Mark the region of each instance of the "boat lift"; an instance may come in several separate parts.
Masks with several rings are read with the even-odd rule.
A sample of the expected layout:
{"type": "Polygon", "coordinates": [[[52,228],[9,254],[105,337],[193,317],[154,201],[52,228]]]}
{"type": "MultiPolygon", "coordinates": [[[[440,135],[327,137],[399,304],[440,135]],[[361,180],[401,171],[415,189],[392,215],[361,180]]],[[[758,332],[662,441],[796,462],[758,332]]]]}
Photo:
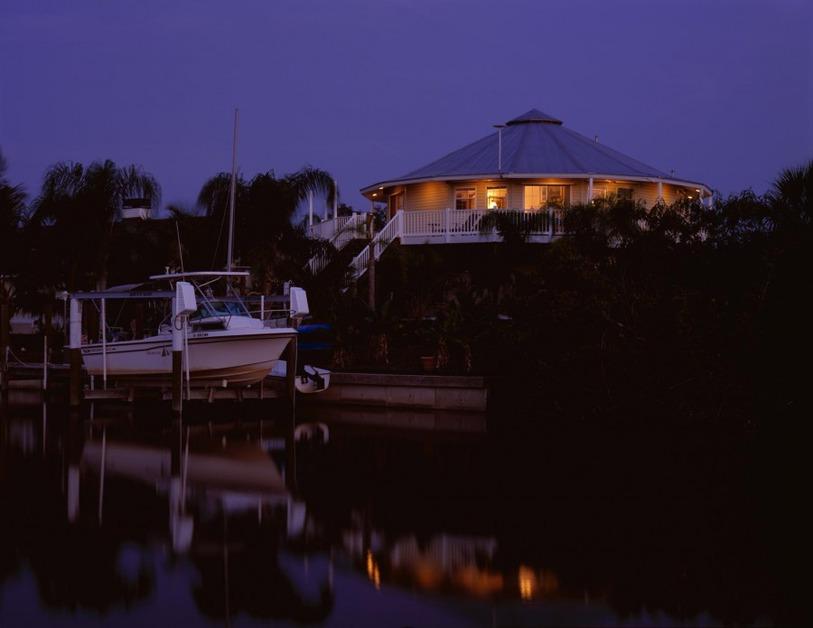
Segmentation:
{"type": "MultiPolygon", "coordinates": [[[[102,353],[102,391],[96,391],[91,376],[91,388],[85,398],[124,398],[131,401],[134,394],[132,388],[125,394],[120,391],[108,391],[107,362],[108,327],[107,322],[107,301],[136,300],[171,301],[172,375],[171,396],[173,412],[180,412],[184,395],[183,380],[186,374],[186,399],[194,397],[190,382],[190,370],[187,333],[189,315],[197,311],[198,301],[207,302],[208,298],[202,288],[220,278],[246,277],[249,273],[242,271],[170,273],[149,277],[154,281],[166,280],[175,282],[175,290],[146,289],[140,283],[99,291],[78,292],[70,295],[68,352],[70,373],[69,386],[69,402],[72,407],[80,406],[82,396],[82,301],[98,302],[100,334],[102,353]],[[211,279],[198,286],[185,279],[211,279]]],[[[294,327],[308,312],[307,296],[301,288],[290,287],[287,295],[269,297],[262,294],[259,298],[260,311],[248,314],[258,314],[267,326],[267,317],[278,316],[280,320],[291,321],[294,327]],[[288,308],[280,307],[287,301],[288,308]]],[[[297,344],[295,336],[289,341],[282,358],[295,367],[286,372],[286,389],[293,404],[297,358],[297,344]]],[[[210,388],[195,396],[213,401],[215,395],[214,388],[210,388]]],[[[219,300],[228,301],[246,300],[236,294],[219,300]]],[[[233,395],[238,399],[243,399],[243,391],[237,390],[233,395]]],[[[263,387],[260,383],[259,398],[264,398],[263,387]]]]}

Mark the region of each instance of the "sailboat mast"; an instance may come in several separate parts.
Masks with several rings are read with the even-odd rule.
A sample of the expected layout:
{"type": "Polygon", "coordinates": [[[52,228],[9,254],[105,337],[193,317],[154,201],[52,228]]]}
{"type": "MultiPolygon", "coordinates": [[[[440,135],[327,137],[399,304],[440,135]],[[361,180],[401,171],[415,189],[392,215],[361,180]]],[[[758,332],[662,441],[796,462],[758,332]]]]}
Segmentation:
{"type": "Polygon", "coordinates": [[[229,229],[227,259],[227,271],[232,272],[234,233],[235,204],[236,190],[236,172],[237,150],[239,115],[239,110],[235,109],[234,119],[232,164],[230,190],[229,205],[229,229]]]}

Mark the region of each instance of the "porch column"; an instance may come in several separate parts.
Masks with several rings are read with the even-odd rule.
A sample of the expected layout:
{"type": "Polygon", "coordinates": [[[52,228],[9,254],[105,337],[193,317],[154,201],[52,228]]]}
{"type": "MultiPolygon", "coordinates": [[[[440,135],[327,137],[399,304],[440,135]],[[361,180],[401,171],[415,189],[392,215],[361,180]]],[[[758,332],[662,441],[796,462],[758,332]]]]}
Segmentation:
{"type": "Polygon", "coordinates": [[[663,183],[660,179],[658,182],[657,194],[657,198],[656,203],[659,203],[664,201],[663,190],[663,183]]]}
{"type": "Polygon", "coordinates": [[[588,204],[592,202],[593,198],[593,177],[590,177],[588,181],[587,202],[588,204]]]}

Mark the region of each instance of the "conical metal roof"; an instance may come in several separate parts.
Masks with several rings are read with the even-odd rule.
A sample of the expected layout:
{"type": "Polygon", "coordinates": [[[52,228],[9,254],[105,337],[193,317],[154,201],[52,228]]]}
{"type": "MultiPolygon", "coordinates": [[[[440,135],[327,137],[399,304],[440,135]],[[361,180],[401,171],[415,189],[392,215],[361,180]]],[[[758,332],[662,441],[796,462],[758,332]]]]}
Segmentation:
{"type": "MultiPolygon", "coordinates": [[[[502,129],[502,152],[501,169],[498,163],[498,132],[494,132],[421,167],[396,178],[375,184],[376,186],[406,183],[422,180],[437,180],[480,177],[521,176],[538,177],[562,175],[567,176],[599,176],[640,179],[678,180],[673,176],[582,135],[564,126],[562,121],[537,109],[531,110],[508,121],[502,129]]],[[[375,186],[361,190],[366,193],[375,186]]]]}

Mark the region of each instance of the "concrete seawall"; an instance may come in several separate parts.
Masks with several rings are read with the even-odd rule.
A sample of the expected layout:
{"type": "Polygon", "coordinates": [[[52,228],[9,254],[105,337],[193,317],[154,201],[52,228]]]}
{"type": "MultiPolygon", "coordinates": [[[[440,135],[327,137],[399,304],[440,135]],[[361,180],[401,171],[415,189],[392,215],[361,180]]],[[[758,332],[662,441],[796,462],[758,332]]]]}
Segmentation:
{"type": "Polygon", "coordinates": [[[306,403],[318,403],[367,405],[393,407],[483,412],[487,409],[488,393],[486,378],[478,376],[413,375],[337,372],[331,374],[330,385],[327,391],[307,396],[306,403]]]}

